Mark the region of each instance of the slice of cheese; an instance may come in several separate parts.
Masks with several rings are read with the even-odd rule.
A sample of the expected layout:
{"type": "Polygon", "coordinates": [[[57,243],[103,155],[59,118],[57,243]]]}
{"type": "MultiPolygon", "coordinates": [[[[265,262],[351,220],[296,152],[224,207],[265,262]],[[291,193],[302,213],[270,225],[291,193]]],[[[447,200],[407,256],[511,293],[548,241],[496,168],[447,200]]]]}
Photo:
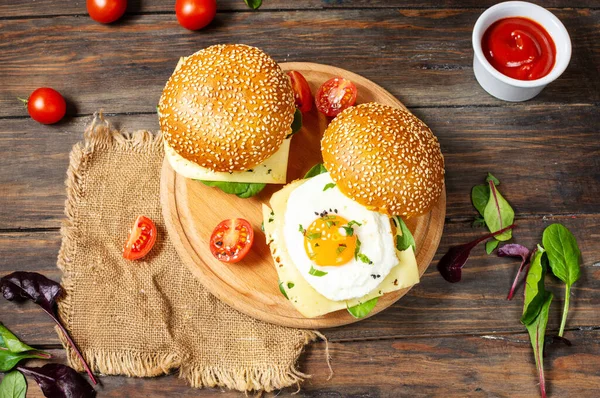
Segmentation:
{"type": "MultiPolygon", "coordinates": [[[[281,287],[286,293],[290,301],[301,314],[309,319],[359,304],[387,293],[411,286],[419,282],[418,266],[412,248],[402,252],[398,251],[399,264],[395,266],[374,291],[360,298],[346,301],[331,301],[316,291],[303,277],[293,263],[283,239],[283,224],[287,201],[291,192],[306,180],[299,180],[287,185],[281,190],[275,193],[270,200],[271,208],[263,204],[264,229],[280,280],[281,287]]],[[[401,234],[400,228],[397,233],[401,234]]]]}
{"type": "Polygon", "coordinates": [[[285,184],[287,171],[288,158],[291,139],[286,139],[275,153],[262,163],[249,170],[238,172],[216,172],[202,167],[195,163],[184,158],[179,154],[164,141],[165,155],[173,169],[179,174],[187,178],[199,180],[235,182],[246,183],[258,183],[285,184]]]}

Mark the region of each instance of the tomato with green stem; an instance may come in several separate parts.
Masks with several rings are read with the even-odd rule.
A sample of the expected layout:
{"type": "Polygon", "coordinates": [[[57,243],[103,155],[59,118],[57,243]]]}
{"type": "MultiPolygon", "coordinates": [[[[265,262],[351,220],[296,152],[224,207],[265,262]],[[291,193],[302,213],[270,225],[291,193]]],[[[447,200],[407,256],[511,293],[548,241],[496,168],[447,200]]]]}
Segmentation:
{"type": "Polygon", "coordinates": [[[241,261],[248,253],[253,243],[254,238],[254,234],[252,226],[247,220],[239,218],[235,218],[222,221],[215,228],[212,233],[209,244],[211,252],[215,258],[223,262],[230,263],[235,263],[241,261]]]}
{"type": "Polygon", "coordinates": [[[66,115],[66,102],[61,94],[57,91],[51,88],[45,87],[34,90],[27,100],[19,99],[25,103],[26,103],[28,112],[31,118],[40,123],[45,124],[54,124],[61,120],[66,115]]]}

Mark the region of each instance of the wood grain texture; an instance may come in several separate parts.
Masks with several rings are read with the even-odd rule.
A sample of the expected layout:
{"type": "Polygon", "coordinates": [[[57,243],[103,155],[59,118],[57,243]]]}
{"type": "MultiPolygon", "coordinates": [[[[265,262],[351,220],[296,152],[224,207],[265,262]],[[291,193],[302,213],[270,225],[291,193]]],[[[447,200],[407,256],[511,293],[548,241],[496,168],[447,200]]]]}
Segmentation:
{"type": "MultiPolygon", "coordinates": [[[[301,359],[301,370],[313,376],[304,383],[299,394],[294,395],[296,387],[264,395],[265,398],[282,397],[438,397],[536,397],[539,391],[532,352],[527,333],[514,334],[493,334],[480,336],[423,338],[360,342],[330,343],[330,353],[335,374],[331,380],[327,380],[328,370],[325,360],[324,343],[320,342],[310,345],[301,359]]],[[[546,348],[547,355],[544,360],[549,397],[589,398],[597,397],[597,389],[600,384],[600,330],[566,332],[574,346],[551,345],[546,348]]],[[[192,389],[174,375],[149,379],[118,377],[100,377],[101,384],[97,389],[100,397],[205,397],[216,396],[226,398],[240,397],[241,393],[217,389],[192,389]]],[[[34,382],[29,381],[28,398],[40,398],[44,396],[34,382]]],[[[64,350],[50,350],[58,362],[65,362],[64,350]]],[[[37,366],[44,362],[30,362],[37,366]]]]}
{"type": "MultiPolygon", "coordinates": [[[[476,10],[400,10],[373,9],[367,10],[293,11],[219,14],[211,27],[201,32],[191,32],[181,29],[172,15],[137,15],[116,26],[104,26],[84,17],[70,16],[51,18],[0,20],[4,40],[0,41],[1,64],[0,117],[26,115],[22,105],[15,97],[26,97],[37,87],[50,85],[64,94],[72,107],[70,114],[89,114],[101,108],[110,113],[153,112],[165,83],[180,58],[215,43],[239,42],[260,47],[279,62],[302,61],[327,64],[353,71],[381,85],[409,107],[478,105],[507,105],[485,93],[475,80],[472,69],[471,29],[480,13],[476,10]]],[[[600,70],[590,65],[600,65],[600,10],[570,10],[558,10],[557,15],[569,30],[573,44],[573,53],[570,65],[563,75],[529,104],[596,104],[600,102],[600,70]]]]}
{"type": "MultiPolygon", "coordinates": [[[[398,337],[438,336],[464,334],[478,334],[494,332],[517,332],[523,330],[519,320],[522,310],[522,284],[511,302],[505,300],[519,264],[518,260],[486,255],[483,245],[475,249],[463,272],[463,281],[456,284],[449,284],[440,276],[435,266],[440,257],[448,250],[449,246],[466,242],[480,236],[485,230],[478,228],[472,229],[469,222],[446,223],[440,247],[432,264],[424,275],[420,283],[398,302],[379,314],[355,324],[327,330],[326,335],[333,341],[398,337]]],[[[514,241],[530,247],[540,242],[543,229],[552,222],[562,222],[575,234],[582,252],[582,277],[573,287],[567,328],[600,327],[600,253],[597,242],[600,237],[600,217],[592,216],[551,218],[539,216],[535,218],[517,219],[518,226],[514,233],[514,241]]],[[[0,276],[16,270],[38,271],[56,280],[60,280],[60,273],[56,268],[56,254],[60,245],[59,231],[37,233],[0,233],[0,276]]],[[[21,306],[0,299],[0,320],[9,327],[19,331],[27,341],[37,344],[57,344],[58,340],[52,332],[52,323],[49,318],[33,305],[26,304],[21,306]]],[[[556,279],[548,277],[547,286],[554,292],[556,297],[551,311],[549,328],[557,329],[560,322],[564,287],[556,279]]]]}
{"type": "MultiPolygon", "coordinates": [[[[301,10],[308,9],[312,10],[350,8],[449,8],[486,8],[498,2],[494,0],[446,0],[442,2],[433,0],[418,1],[414,0],[280,0],[264,0],[259,12],[273,11],[290,9],[301,10]]],[[[72,1],[66,0],[39,0],[16,3],[10,0],[0,0],[0,18],[7,17],[69,15],[87,15],[85,0],[72,1]]],[[[174,1],[154,0],[129,0],[125,20],[132,14],[149,13],[174,13],[174,1]]],[[[558,8],[562,7],[577,8],[598,7],[598,3],[594,0],[532,0],[531,2],[550,8],[558,8]]],[[[218,0],[218,12],[240,11],[254,12],[247,7],[243,0],[218,0]]]]}
{"type": "MultiPolygon", "coordinates": [[[[263,221],[262,204],[268,204],[274,187],[270,187],[254,198],[241,199],[178,175],[165,159],[161,177],[161,198],[162,212],[173,243],[183,262],[197,279],[217,298],[239,311],[257,319],[284,326],[312,329],[331,328],[359,321],[345,310],[341,310],[311,319],[302,316],[280,292],[278,286],[279,277],[267,245],[262,239],[256,239],[252,251],[238,267],[215,260],[209,249],[209,242],[214,226],[223,220],[240,217],[250,222],[256,232],[263,221]]],[[[398,108],[406,108],[396,98],[379,86],[360,76],[343,69],[312,63],[281,63],[283,71],[296,70],[304,75],[313,93],[326,81],[337,76],[341,76],[354,82],[358,90],[357,104],[375,102],[398,108]]],[[[315,109],[303,114],[303,127],[292,140],[287,175],[288,183],[302,178],[312,166],[322,161],[320,154],[320,140],[329,120],[315,109]]],[[[446,208],[445,191],[437,203],[428,214],[409,220],[408,225],[416,241],[416,258],[420,276],[424,273],[436,252],[442,233],[446,208]]],[[[369,315],[374,315],[390,306],[409,291],[411,287],[384,294],[369,315]]]]}
{"type": "MultiPolygon", "coordinates": [[[[600,208],[600,142],[597,136],[600,114],[597,106],[542,106],[523,104],[517,106],[486,108],[439,108],[413,109],[414,113],[427,123],[440,140],[446,163],[447,216],[451,219],[470,219],[476,214],[470,202],[470,191],[473,186],[482,182],[487,172],[491,172],[501,180],[501,192],[514,207],[518,215],[585,214],[597,213],[600,208]]],[[[65,193],[63,182],[68,164],[68,154],[73,144],[80,140],[85,126],[92,118],[71,118],[55,126],[43,126],[31,120],[10,119],[0,120],[0,153],[11,154],[0,158],[0,186],[0,229],[58,227],[63,216],[65,193]]],[[[107,117],[123,130],[149,129],[155,132],[158,128],[157,116],[152,114],[107,117]]]]}

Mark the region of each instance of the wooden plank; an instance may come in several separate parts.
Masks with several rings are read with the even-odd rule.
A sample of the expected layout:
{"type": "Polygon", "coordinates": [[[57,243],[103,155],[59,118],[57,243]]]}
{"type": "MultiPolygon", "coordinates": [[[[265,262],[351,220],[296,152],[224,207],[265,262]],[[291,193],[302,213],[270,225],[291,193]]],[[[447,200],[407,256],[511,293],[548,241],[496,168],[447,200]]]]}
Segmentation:
{"type": "MultiPolygon", "coordinates": [[[[26,97],[37,87],[50,85],[62,92],[72,105],[71,114],[89,114],[101,108],[113,113],[153,112],[164,85],[179,58],[216,43],[240,42],[260,47],[279,61],[309,61],[342,67],[364,76],[381,85],[408,106],[507,105],[490,96],[477,84],[472,71],[471,29],[479,14],[479,10],[457,10],[446,12],[434,10],[331,10],[327,12],[297,11],[269,13],[220,13],[212,27],[200,33],[182,30],[172,15],[155,14],[136,17],[118,26],[105,26],[78,16],[9,20],[0,21],[4,39],[0,43],[3,60],[0,70],[3,82],[0,86],[0,117],[25,116],[26,112],[16,97],[26,97]]],[[[600,64],[600,41],[596,40],[600,29],[600,10],[569,10],[556,11],[571,33],[573,54],[570,66],[564,74],[530,104],[600,103],[600,71],[592,66],[600,64]]]]}
{"type": "MultiPolygon", "coordinates": [[[[511,302],[505,299],[519,264],[516,259],[504,259],[486,255],[483,246],[476,248],[464,270],[462,283],[449,284],[441,277],[435,267],[439,259],[447,250],[449,246],[467,242],[481,235],[484,230],[471,228],[469,223],[447,223],[440,247],[433,262],[418,285],[391,307],[373,317],[351,325],[326,331],[327,336],[333,341],[394,337],[439,336],[467,333],[474,334],[497,332],[521,332],[523,328],[519,321],[522,310],[522,286],[511,302]]],[[[572,217],[553,218],[539,217],[516,221],[519,227],[515,231],[515,241],[530,247],[541,241],[542,230],[552,222],[561,222],[572,230],[578,240],[583,256],[582,277],[573,288],[570,311],[567,324],[567,328],[600,327],[600,286],[596,282],[600,277],[600,251],[597,242],[600,237],[600,216],[572,217]]],[[[0,276],[16,270],[38,271],[56,280],[60,280],[60,273],[55,267],[56,257],[60,242],[59,231],[40,233],[0,233],[0,276]]],[[[11,328],[20,332],[25,340],[34,344],[57,344],[58,340],[52,333],[52,323],[48,317],[32,305],[27,304],[19,306],[0,299],[1,321],[11,328]]],[[[553,278],[548,277],[547,285],[556,295],[548,327],[556,329],[560,322],[563,292],[563,286],[553,278]]]]}
{"type": "MultiPolygon", "coordinates": [[[[264,0],[259,12],[264,12],[272,10],[280,10],[293,9],[297,10],[310,9],[371,8],[484,8],[497,4],[497,0],[446,0],[442,2],[431,0],[420,1],[414,0],[379,0],[375,1],[369,0],[296,0],[292,1],[282,0],[264,0]]],[[[0,18],[5,17],[68,15],[87,15],[85,1],[53,0],[38,0],[34,2],[24,2],[17,4],[8,0],[0,1],[0,18]]],[[[174,2],[167,2],[160,0],[128,0],[128,6],[125,21],[133,15],[144,13],[174,13],[174,2]]],[[[548,8],[559,8],[563,7],[576,8],[598,7],[596,0],[533,0],[532,2],[548,8]]],[[[239,11],[251,11],[242,0],[218,0],[218,12],[239,11]]]]}
{"type": "MultiPolygon", "coordinates": [[[[520,215],[533,214],[568,214],[595,213],[600,209],[600,142],[597,138],[597,127],[600,123],[600,113],[597,106],[548,107],[523,104],[518,107],[470,108],[427,108],[414,110],[416,114],[428,123],[440,140],[446,161],[446,180],[448,200],[447,218],[472,218],[475,213],[470,201],[471,186],[482,183],[488,171],[494,173],[502,182],[501,191],[520,215]]],[[[58,227],[63,216],[64,200],[64,182],[70,148],[78,141],[90,117],[74,118],[55,126],[42,126],[29,119],[4,119],[0,128],[0,153],[11,154],[0,158],[0,190],[0,228],[27,228],[58,227]]],[[[117,125],[126,130],[145,129],[158,130],[157,115],[145,115],[124,115],[110,118],[117,125]]]]}
{"type": "MultiPolygon", "coordinates": [[[[330,353],[335,374],[331,380],[326,380],[329,373],[325,360],[324,343],[315,343],[308,347],[300,362],[301,370],[313,376],[303,384],[300,396],[307,397],[351,396],[378,397],[446,397],[450,396],[497,397],[539,397],[538,381],[532,351],[527,334],[462,337],[447,337],[372,341],[345,343],[330,343],[330,353]]],[[[566,333],[573,343],[572,347],[553,345],[546,348],[545,369],[549,396],[588,398],[597,397],[597,389],[600,384],[600,330],[566,333]]],[[[187,397],[239,397],[241,393],[217,389],[192,389],[175,376],[142,379],[112,376],[100,377],[101,385],[97,389],[102,397],[144,396],[149,398],[170,396],[187,397]]],[[[268,397],[294,397],[295,387],[264,395],[268,397]]],[[[34,382],[30,380],[28,397],[37,398],[43,396],[34,382]]],[[[51,350],[57,360],[65,363],[64,350],[51,350]]]]}

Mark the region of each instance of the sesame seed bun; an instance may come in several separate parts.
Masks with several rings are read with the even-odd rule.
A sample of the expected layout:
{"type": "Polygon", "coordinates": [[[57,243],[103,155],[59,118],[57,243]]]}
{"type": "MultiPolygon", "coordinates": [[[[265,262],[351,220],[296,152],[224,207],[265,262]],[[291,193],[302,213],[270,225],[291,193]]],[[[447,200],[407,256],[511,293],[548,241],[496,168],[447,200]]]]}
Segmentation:
{"type": "Polygon", "coordinates": [[[212,171],[221,172],[244,171],[262,163],[277,151],[285,138],[290,133],[295,109],[293,92],[289,79],[274,60],[257,48],[237,44],[233,45],[215,45],[202,50],[182,60],[165,86],[159,104],[159,123],[165,141],[182,157],[212,171]]]}
{"type": "Polygon", "coordinates": [[[374,210],[390,215],[409,217],[425,214],[438,200],[443,190],[444,180],[444,159],[437,139],[426,125],[410,112],[384,105],[373,103],[366,103],[348,109],[339,114],[329,125],[325,132],[321,143],[324,165],[342,193],[361,204],[374,210]]]}

